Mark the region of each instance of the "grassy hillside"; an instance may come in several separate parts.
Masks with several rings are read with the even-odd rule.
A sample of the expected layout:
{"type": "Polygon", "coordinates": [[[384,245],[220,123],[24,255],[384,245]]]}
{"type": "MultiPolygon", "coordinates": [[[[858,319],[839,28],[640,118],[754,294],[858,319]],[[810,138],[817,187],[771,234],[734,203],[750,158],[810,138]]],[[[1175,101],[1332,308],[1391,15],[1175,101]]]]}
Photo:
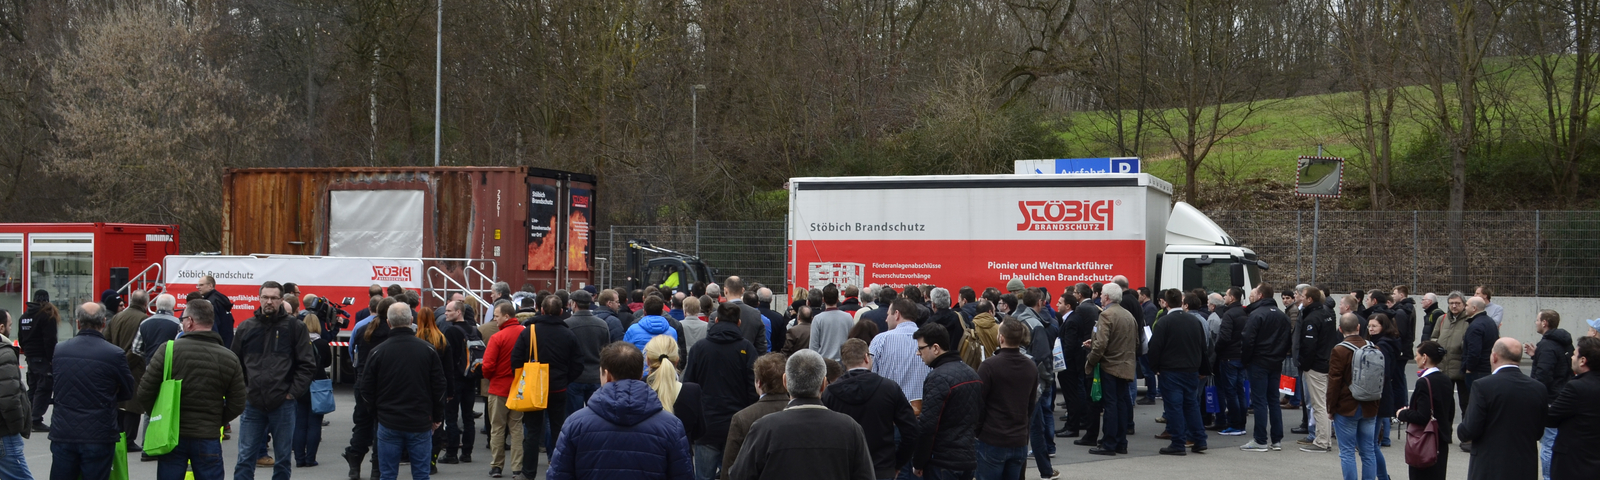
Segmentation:
{"type": "MultiPolygon", "coordinates": [[[[1346,158],[1344,193],[1336,208],[1367,208],[1369,165],[1356,146],[1359,124],[1359,93],[1341,92],[1256,102],[1256,110],[1233,135],[1216,144],[1197,173],[1203,190],[1218,185],[1260,192],[1263,201],[1229,202],[1237,208],[1270,208],[1278,196],[1291,196],[1296,156],[1317,154],[1320,143],[1326,156],[1346,158]]],[[[1504,209],[1507,202],[1521,208],[1550,208],[1559,199],[1539,197],[1550,193],[1538,184],[1553,182],[1540,142],[1544,138],[1542,93],[1531,72],[1520,59],[1498,59],[1492,63],[1486,89],[1482,146],[1474,150],[1468,166],[1469,208],[1504,209]],[[1522,179],[1518,182],[1507,182],[1508,175],[1522,179]]],[[[1428,92],[1420,87],[1401,88],[1394,112],[1394,208],[1442,208],[1447,199],[1448,156],[1431,133],[1425,111],[1413,105],[1426,105],[1428,92]]],[[[1079,112],[1066,117],[1059,135],[1068,157],[1099,157],[1117,154],[1111,112],[1079,112]]],[[[1164,133],[1147,124],[1141,154],[1145,170],[1179,186],[1184,183],[1183,162],[1164,133]]],[[[1133,111],[1124,111],[1125,130],[1132,131],[1133,111]]],[[[1589,177],[1600,174],[1591,160],[1585,170],[1589,177]]],[[[1173,110],[1154,113],[1173,116],[1173,110]]],[[[1592,207],[1592,196],[1583,203],[1592,207]]]]}

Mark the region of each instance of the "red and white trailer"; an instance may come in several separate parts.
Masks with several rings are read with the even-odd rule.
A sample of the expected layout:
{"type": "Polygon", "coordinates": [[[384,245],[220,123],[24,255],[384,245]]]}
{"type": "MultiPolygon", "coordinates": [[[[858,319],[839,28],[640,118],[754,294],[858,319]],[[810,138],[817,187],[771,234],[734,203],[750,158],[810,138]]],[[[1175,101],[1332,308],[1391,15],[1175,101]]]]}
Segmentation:
{"type": "Polygon", "coordinates": [[[422,259],[390,258],[320,257],[285,255],[235,256],[201,255],[174,255],[166,258],[164,278],[167,289],[179,296],[195,291],[200,279],[209,275],[215,279],[215,288],[232,301],[235,325],[252,317],[259,306],[258,289],[263,282],[295,283],[302,296],[313,294],[339,304],[349,304],[343,309],[352,315],[369,304],[368,288],[375,283],[385,287],[396,284],[420,295],[423,287],[424,268],[422,259]]]}
{"type": "MultiPolygon", "coordinates": [[[[122,287],[142,272],[154,283],[158,266],[166,256],[179,253],[179,227],[174,225],[95,223],[18,223],[0,225],[0,307],[9,310],[14,323],[36,291],[44,290],[60,311],[70,312],[81,303],[101,300],[101,292],[122,287]]],[[[59,328],[64,339],[73,336],[76,328],[59,328]]],[[[70,315],[62,315],[70,323],[70,315]]]]}
{"type": "Polygon", "coordinates": [[[1010,279],[1021,279],[1029,287],[1046,286],[1054,293],[1076,283],[1108,282],[1116,275],[1126,276],[1133,287],[1222,290],[1235,285],[1250,288],[1259,282],[1259,269],[1265,266],[1251,250],[1242,247],[1202,213],[1187,204],[1171,202],[1172,185],[1148,174],[1050,174],[1042,175],[989,175],[793,178],[789,185],[789,283],[792,288],[819,288],[828,283],[899,286],[932,284],[954,290],[963,286],[1004,288],[1010,279]]]}

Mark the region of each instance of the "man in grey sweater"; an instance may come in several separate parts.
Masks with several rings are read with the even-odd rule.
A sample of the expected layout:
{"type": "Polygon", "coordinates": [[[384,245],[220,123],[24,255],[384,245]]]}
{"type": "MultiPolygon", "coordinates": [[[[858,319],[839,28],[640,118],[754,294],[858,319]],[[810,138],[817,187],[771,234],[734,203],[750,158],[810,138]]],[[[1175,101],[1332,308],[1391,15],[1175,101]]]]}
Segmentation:
{"type": "Polygon", "coordinates": [[[815,315],[811,323],[810,348],[826,358],[838,361],[840,357],[839,350],[847,338],[854,323],[852,315],[838,309],[839,295],[839,288],[832,283],[823,288],[823,300],[825,311],[815,315]]]}

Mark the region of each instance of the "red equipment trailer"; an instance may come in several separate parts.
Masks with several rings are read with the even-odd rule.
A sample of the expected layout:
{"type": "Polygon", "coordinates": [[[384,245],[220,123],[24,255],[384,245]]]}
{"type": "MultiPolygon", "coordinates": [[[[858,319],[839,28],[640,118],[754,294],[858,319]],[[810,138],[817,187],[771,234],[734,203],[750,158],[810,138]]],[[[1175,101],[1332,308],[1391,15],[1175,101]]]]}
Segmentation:
{"type": "MultiPolygon", "coordinates": [[[[17,331],[15,323],[35,291],[46,290],[52,302],[63,312],[71,312],[78,304],[100,300],[102,291],[116,289],[142,276],[150,285],[160,281],[160,265],[167,255],[177,254],[179,250],[179,227],[175,225],[122,224],[112,223],[19,223],[0,225],[0,307],[11,311],[12,331],[17,331]]],[[[75,333],[75,327],[58,329],[64,340],[75,333]]],[[[63,319],[71,322],[71,315],[63,315],[63,319]]]]}

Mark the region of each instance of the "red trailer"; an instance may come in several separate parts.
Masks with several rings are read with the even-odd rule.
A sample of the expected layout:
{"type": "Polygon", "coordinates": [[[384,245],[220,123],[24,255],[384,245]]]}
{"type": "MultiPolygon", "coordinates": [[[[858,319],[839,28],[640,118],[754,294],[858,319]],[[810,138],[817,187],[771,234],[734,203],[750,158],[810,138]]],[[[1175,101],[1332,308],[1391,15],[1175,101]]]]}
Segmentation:
{"type": "MultiPolygon", "coordinates": [[[[54,224],[0,224],[0,307],[11,311],[12,331],[16,331],[15,322],[36,290],[46,290],[52,302],[63,312],[71,312],[78,304],[99,300],[105,290],[119,288],[140,275],[152,283],[161,281],[159,264],[168,256],[179,252],[179,227],[175,225],[157,225],[102,223],[58,223],[54,224]]],[[[75,334],[75,328],[61,328],[60,333],[65,338],[75,334]]],[[[71,315],[63,315],[69,322],[71,315]]]]}

